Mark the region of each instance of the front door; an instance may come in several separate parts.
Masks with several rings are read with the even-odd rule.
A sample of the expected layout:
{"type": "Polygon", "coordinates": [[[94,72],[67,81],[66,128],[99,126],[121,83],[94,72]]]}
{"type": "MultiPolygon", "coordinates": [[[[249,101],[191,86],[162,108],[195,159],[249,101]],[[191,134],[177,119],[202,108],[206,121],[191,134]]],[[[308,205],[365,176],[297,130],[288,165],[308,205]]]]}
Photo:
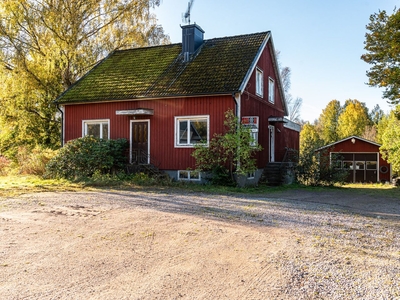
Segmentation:
{"type": "Polygon", "coordinates": [[[275,127],[271,125],[269,127],[269,162],[274,162],[275,160],[275,127]]]}
{"type": "Polygon", "coordinates": [[[131,143],[130,148],[131,149],[130,158],[132,164],[148,164],[150,159],[149,152],[150,148],[149,147],[149,120],[131,121],[131,135],[130,139],[131,143]]]}

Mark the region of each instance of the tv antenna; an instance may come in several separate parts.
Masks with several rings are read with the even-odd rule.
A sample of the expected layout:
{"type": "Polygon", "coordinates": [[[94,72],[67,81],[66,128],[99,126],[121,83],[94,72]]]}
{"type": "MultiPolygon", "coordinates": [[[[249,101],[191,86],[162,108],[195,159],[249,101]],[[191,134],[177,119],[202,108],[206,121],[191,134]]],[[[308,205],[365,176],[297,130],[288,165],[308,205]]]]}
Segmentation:
{"type": "Polygon", "coordinates": [[[183,15],[183,20],[184,18],[183,22],[187,24],[190,24],[191,20],[190,22],[190,14],[191,8],[193,5],[194,0],[190,0],[188,3],[188,7],[186,12],[183,15]]]}

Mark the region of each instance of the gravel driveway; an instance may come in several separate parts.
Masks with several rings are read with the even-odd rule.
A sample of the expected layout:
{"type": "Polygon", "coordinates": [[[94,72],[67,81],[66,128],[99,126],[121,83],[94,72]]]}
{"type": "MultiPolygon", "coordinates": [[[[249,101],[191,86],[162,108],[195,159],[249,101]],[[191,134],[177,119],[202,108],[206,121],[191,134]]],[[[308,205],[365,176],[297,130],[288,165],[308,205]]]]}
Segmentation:
{"type": "Polygon", "coordinates": [[[101,192],[53,193],[30,194],[0,200],[0,299],[400,299],[400,199],[375,197],[343,190],[322,191],[293,190],[265,195],[214,195],[194,193],[184,195],[168,190],[155,192],[110,190],[101,192]]]}

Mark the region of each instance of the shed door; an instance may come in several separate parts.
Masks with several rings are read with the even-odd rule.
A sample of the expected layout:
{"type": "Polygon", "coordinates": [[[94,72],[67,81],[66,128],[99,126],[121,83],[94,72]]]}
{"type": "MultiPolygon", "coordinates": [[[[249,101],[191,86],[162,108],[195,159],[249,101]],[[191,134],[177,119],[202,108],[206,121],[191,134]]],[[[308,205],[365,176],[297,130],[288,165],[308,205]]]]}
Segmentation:
{"type": "Polygon", "coordinates": [[[131,153],[130,157],[131,159],[131,163],[136,164],[149,164],[149,121],[131,121],[131,153]]]}

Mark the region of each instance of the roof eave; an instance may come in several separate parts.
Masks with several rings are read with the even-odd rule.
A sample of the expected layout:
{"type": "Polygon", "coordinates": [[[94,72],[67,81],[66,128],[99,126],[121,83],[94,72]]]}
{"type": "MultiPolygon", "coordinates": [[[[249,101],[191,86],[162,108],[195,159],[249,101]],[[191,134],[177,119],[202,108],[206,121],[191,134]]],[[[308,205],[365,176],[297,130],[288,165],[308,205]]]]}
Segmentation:
{"type": "Polygon", "coordinates": [[[242,94],[244,91],[250,79],[250,78],[254,71],[256,67],[257,63],[261,56],[271,36],[270,32],[268,31],[265,37],[263,42],[260,47],[256,55],[241,84],[239,88],[239,92],[242,94]]]}
{"type": "Polygon", "coordinates": [[[320,151],[324,149],[329,148],[338,144],[344,142],[353,138],[357,139],[364,142],[372,144],[376,146],[381,147],[381,144],[376,143],[372,141],[365,139],[354,135],[349,137],[348,137],[333,143],[327,145],[319,148],[315,150],[315,152],[320,151]]]}
{"type": "Polygon", "coordinates": [[[140,96],[123,99],[112,99],[96,100],[74,101],[58,102],[55,104],[64,105],[88,104],[99,103],[119,102],[136,101],[152,100],[161,99],[185,98],[201,97],[208,96],[232,96],[232,94],[239,92],[237,91],[232,91],[230,92],[221,92],[207,93],[184,95],[180,95],[154,96],[150,97],[146,96],[140,96]]]}

